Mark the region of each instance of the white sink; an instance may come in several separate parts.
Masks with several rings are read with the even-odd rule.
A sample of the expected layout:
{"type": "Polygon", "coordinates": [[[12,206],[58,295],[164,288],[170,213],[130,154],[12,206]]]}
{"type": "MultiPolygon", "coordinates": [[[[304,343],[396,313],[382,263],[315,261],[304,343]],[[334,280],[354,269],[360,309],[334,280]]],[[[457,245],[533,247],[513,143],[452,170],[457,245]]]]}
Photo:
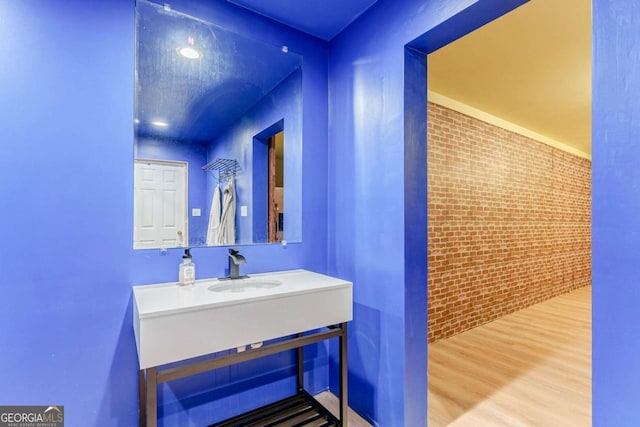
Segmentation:
{"type": "Polygon", "coordinates": [[[219,283],[209,286],[208,290],[215,292],[249,292],[259,290],[271,289],[282,285],[282,281],[250,278],[246,279],[238,279],[219,283]]]}
{"type": "Polygon", "coordinates": [[[193,286],[180,286],[174,283],[133,286],[134,302],[133,319],[140,369],[148,368],[217,352],[352,320],[352,282],[304,270],[292,270],[280,272],[256,274],[242,282],[213,279],[198,280],[193,286]]]}

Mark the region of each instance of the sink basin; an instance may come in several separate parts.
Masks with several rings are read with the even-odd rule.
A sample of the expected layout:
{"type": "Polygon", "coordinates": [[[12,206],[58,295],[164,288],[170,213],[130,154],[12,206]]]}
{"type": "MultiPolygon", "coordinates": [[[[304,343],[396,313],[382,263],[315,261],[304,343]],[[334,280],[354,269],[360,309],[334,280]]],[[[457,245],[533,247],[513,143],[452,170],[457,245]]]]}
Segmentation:
{"type": "Polygon", "coordinates": [[[304,270],[291,270],[271,273],[253,274],[251,278],[228,281],[213,279],[201,279],[191,286],[179,286],[176,282],[133,286],[133,322],[140,369],[144,369],[235,348],[244,345],[282,337],[352,320],[352,282],[304,270]]]}
{"type": "Polygon", "coordinates": [[[227,284],[215,284],[207,288],[211,291],[216,292],[232,293],[230,292],[247,292],[274,288],[282,285],[281,281],[274,280],[254,279],[239,279],[237,280],[233,280],[229,282],[224,282],[227,284]]]}

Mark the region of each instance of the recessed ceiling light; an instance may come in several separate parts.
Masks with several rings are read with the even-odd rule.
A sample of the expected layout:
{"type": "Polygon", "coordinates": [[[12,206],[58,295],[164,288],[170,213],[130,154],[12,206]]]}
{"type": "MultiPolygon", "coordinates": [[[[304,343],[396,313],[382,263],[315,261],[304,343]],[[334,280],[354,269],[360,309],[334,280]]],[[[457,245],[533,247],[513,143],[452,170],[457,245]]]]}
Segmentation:
{"type": "Polygon", "coordinates": [[[137,118],[135,118],[134,121],[135,124],[139,124],[140,122],[141,121],[137,118]]]}
{"type": "Polygon", "coordinates": [[[168,127],[169,125],[169,124],[163,121],[155,120],[157,121],[152,121],[151,124],[158,127],[168,127]]]}

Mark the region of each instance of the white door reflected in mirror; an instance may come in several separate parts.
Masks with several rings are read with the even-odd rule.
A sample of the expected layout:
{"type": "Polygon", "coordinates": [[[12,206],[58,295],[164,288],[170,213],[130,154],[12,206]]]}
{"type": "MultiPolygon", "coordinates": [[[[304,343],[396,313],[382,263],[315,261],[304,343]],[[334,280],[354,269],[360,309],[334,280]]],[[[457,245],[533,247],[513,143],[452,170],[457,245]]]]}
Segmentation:
{"type": "Polygon", "coordinates": [[[145,159],[136,159],[134,170],[134,249],[142,249],[164,247],[175,247],[184,246],[188,239],[187,194],[187,163],[145,159]]]}

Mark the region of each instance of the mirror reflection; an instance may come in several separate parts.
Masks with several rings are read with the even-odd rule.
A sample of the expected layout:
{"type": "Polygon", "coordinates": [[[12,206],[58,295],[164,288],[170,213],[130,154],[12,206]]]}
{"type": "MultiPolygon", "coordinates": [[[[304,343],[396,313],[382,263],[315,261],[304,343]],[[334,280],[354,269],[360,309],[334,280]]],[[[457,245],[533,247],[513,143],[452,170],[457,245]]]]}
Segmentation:
{"type": "Polygon", "coordinates": [[[136,77],[134,167],[134,249],[229,245],[301,241],[302,137],[302,58],[284,46],[273,46],[151,2],[136,1],[136,77]]]}

